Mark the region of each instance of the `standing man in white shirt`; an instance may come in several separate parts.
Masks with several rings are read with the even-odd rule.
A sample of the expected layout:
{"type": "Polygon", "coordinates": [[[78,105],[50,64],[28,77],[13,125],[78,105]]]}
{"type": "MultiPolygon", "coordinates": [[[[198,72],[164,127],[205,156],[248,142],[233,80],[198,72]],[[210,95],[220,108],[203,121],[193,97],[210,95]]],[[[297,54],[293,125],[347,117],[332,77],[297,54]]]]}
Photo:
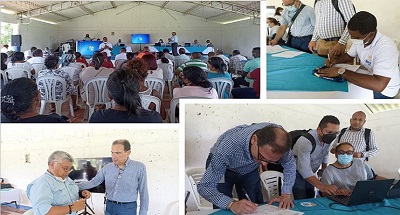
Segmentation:
{"type": "Polygon", "coordinates": [[[178,38],[176,34],[176,32],[172,32],[172,37],[169,39],[172,41],[170,41],[172,52],[174,56],[178,56],[179,55],[177,51],[178,43],[178,38]]]}
{"type": "Polygon", "coordinates": [[[106,52],[108,57],[111,57],[111,52],[113,47],[111,43],[109,42],[108,41],[107,37],[103,37],[103,41],[99,46],[99,51],[102,52],[106,52]]]}

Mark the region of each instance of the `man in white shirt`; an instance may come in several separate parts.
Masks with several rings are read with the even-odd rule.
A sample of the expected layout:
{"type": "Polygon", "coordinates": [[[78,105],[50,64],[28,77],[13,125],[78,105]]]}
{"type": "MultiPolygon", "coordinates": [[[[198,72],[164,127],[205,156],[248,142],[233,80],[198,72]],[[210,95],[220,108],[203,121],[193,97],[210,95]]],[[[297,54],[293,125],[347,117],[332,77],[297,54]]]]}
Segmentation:
{"type": "Polygon", "coordinates": [[[176,32],[172,32],[171,41],[171,43],[178,43],[178,38],[176,34],[176,32]]]}
{"type": "Polygon", "coordinates": [[[32,57],[33,50],[34,52],[37,48],[33,46],[33,47],[30,48],[30,50],[26,50],[24,53],[25,60],[27,60],[32,57]]]}
{"type": "Polygon", "coordinates": [[[108,41],[107,37],[103,37],[103,41],[99,46],[99,51],[102,52],[106,52],[108,57],[112,57],[111,56],[112,47],[113,47],[111,43],[109,42],[108,41]]]}
{"type": "Polygon", "coordinates": [[[225,56],[223,50],[219,49],[216,51],[216,57],[219,57],[224,60],[224,61],[227,66],[229,65],[229,61],[230,61],[228,57],[225,56]]]}
{"type": "Polygon", "coordinates": [[[115,45],[117,48],[117,46],[121,46],[121,44],[124,45],[124,44],[121,39],[118,39],[118,41],[115,45]]]}
{"type": "Polygon", "coordinates": [[[30,63],[31,64],[44,64],[45,57],[44,59],[43,55],[43,51],[41,49],[37,49],[31,54],[34,56],[26,61],[30,63]]]}
{"type": "Polygon", "coordinates": [[[171,61],[175,61],[175,57],[173,55],[169,54],[169,50],[166,48],[164,49],[163,50],[164,56],[171,61]]]}
{"type": "Polygon", "coordinates": [[[232,53],[233,56],[229,59],[229,69],[231,72],[235,72],[238,68],[238,70],[243,68],[241,67],[237,67],[239,62],[243,61],[247,61],[247,59],[243,56],[241,55],[239,50],[234,50],[232,53]]]}
{"type": "Polygon", "coordinates": [[[176,32],[172,32],[172,37],[171,37],[169,42],[170,42],[173,55],[176,56],[178,56],[177,48],[178,46],[178,37],[176,36],[176,32]]]}
{"type": "Polygon", "coordinates": [[[120,52],[117,56],[116,54],[115,61],[120,60],[127,60],[126,52],[126,48],[122,48],[121,47],[120,52]]]}
{"type": "Polygon", "coordinates": [[[326,77],[342,77],[348,81],[356,85],[373,91],[375,99],[386,99],[393,98],[398,93],[400,86],[400,76],[398,64],[398,50],[393,40],[377,31],[377,18],[372,14],[365,11],[360,11],[351,18],[348,24],[348,29],[353,43],[349,51],[335,59],[326,60],[326,66],[331,67],[331,68],[320,70],[320,75],[326,77]],[[363,74],[344,69],[345,68],[332,67],[331,66],[338,63],[344,63],[352,61],[357,56],[360,60],[361,68],[367,71],[369,74],[363,74]]]}

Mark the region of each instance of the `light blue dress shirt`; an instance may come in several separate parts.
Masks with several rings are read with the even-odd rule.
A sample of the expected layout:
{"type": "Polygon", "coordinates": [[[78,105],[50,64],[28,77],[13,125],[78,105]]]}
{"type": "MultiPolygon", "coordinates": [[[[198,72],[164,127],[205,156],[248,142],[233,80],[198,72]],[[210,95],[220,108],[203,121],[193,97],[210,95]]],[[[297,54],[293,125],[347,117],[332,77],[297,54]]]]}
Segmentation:
{"type": "MultiPolygon", "coordinates": [[[[209,165],[202,179],[198,185],[198,190],[199,194],[209,201],[221,208],[225,208],[234,199],[227,196],[217,190],[217,185],[224,176],[226,170],[228,169],[239,174],[243,175],[253,171],[258,168],[259,164],[254,161],[249,149],[250,140],[254,132],[267,126],[281,127],[280,126],[272,123],[257,123],[250,125],[241,125],[227,131],[220,136],[210,151],[213,156],[209,165]]],[[[288,151],[280,160],[283,167],[284,180],[282,188],[282,193],[291,194],[296,176],[296,167],[295,160],[291,151],[288,151]]]]}
{"type": "Polygon", "coordinates": [[[149,202],[149,198],[147,186],[147,179],[146,168],[144,164],[140,162],[131,160],[132,159],[128,158],[123,169],[121,171],[116,164],[112,163],[108,164],[101,169],[93,179],[87,182],[82,182],[78,184],[80,190],[89,189],[98,185],[105,181],[106,192],[106,196],[107,200],[115,201],[120,202],[132,202],[137,201],[138,193],[140,194],[140,206],[139,215],[146,215],[148,210],[149,202]]]}
{"type": "MultiPolygon", "coordinates": [[[[44,215],[48,213],[52,206],[64,206],[71,205],[79,199],[79,191],[78,187],[73,180],[68,177],[66,179],[64,182],[54,176],[51,173],[47,172],[46,173],[29,184],[28,184],[26,193],[29,200],[31,201],[35,215],[44,215]]],[[[76,215],[78,213],[74,212],[70,214],[76,215]]]]}
{"type": "MultiPolygon", "coordinates": [[[[315,16],[314,9],[309,6],[305,6],[302,10],[298,15],[291,27],[291,32],[292,36],[298,37],[303,36],[313,35],[314,28],[316,23],[316,18],[315,16]]],[[[284,10],[282,14],[282,21],[281,25],[284,25],[289,26],[289,24],[297,11],[298,10],[292,11],[284,10]]],[[[301,5],[300,3],[299,8],[301,5]]]]}

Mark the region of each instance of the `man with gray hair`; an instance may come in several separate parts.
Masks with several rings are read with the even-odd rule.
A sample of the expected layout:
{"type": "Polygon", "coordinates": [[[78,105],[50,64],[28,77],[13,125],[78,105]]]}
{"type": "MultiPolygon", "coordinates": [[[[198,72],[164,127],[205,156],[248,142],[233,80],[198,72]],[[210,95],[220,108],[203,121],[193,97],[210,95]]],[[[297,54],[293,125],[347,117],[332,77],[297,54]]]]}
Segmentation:
{"type": "Polygon", "coordinates": [[[85,200],[90,198],[90,192],[86,190],[82,190],[81,194],[83,198],[79,198],[79,191],[78,187],[72,179],[68,177],[68,176],[72,169],[73,158],[69,153],[62,151],[55,151],[48,157],[48,169],[43,175],[32,182],[27,187],[27,198],[31,201],[35,215],[37,214],[41,215],[48,214],[77,214],[77,211],[83,210],[85,207],[85,200]]]}
{"type": "Polygon", "coordinates": [[[148,210],[149,198],[147,187],[147,179],[146,168],[144,164],[140,162],[131,160],[129,156],[131,152],[131,146],[128,140],[121,139],[115,141],[112,143],[111,152],[113,163],[108,164],[100,170],[94,178],[87,182],[83,182],[78,185],[80,189],[87,189],[95,187],[105,181],[106,193],[106,215],[133,215],[137,214],[137,203],[138,193],[140,196],[140,206],[139,215],[146,215],[148,210]]]}

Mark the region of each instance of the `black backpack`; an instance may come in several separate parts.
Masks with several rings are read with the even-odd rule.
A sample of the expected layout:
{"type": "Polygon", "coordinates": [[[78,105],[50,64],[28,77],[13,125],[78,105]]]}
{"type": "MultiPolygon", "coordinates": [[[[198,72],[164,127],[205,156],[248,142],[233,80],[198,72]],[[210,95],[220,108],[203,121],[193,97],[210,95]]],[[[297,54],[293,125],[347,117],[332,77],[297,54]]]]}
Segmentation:
{"type": "MultiPolygon", "coordinates": [[[[369,147],[370,141],[370,137],[371,129],[365,128],[364,138],[365,138],[366,147],[366,151],[369,151],[370,149],[370,145],[369,147]]],[[[342,136],[345,132],[347,129],[348,128],[343,128],[340,133],[338,137],[338,141],[336,142],[340,143],[340,140],[342,136]]],[[[368,161],[368,158],[365,159],[368,161]]]]}
{"type": "Polygon", "coordinates": [[[291,134],[292,142],[292,147],[291,147],[293,150],[293,147],[299,138],[302,136],[306,138],[310,141],[312,145],[312,149],[310,154],[314,152],[316,147],[316,143],[314,137],[309,133],[308,133],[311,129],[306,129],[302,130],[294,130],[289,132],[290,136],[291,134]]]}
{"type": "MultiPolygon", "coordinates": [[[[347,23],[344,18],[344,16],[340,10],[338,5],[338,1],[340,0],[331,0],[332,2],[332,4],[337,12],[339,13],[342,19],[345,24],[346,27],[347,23]]],[[[320,0],[315,0],[314,7],[315,9],[315,4],[320,0]]],[[[356,10],[354,4],[353,5],[354,10],[356,13],[356,10]]]]}

